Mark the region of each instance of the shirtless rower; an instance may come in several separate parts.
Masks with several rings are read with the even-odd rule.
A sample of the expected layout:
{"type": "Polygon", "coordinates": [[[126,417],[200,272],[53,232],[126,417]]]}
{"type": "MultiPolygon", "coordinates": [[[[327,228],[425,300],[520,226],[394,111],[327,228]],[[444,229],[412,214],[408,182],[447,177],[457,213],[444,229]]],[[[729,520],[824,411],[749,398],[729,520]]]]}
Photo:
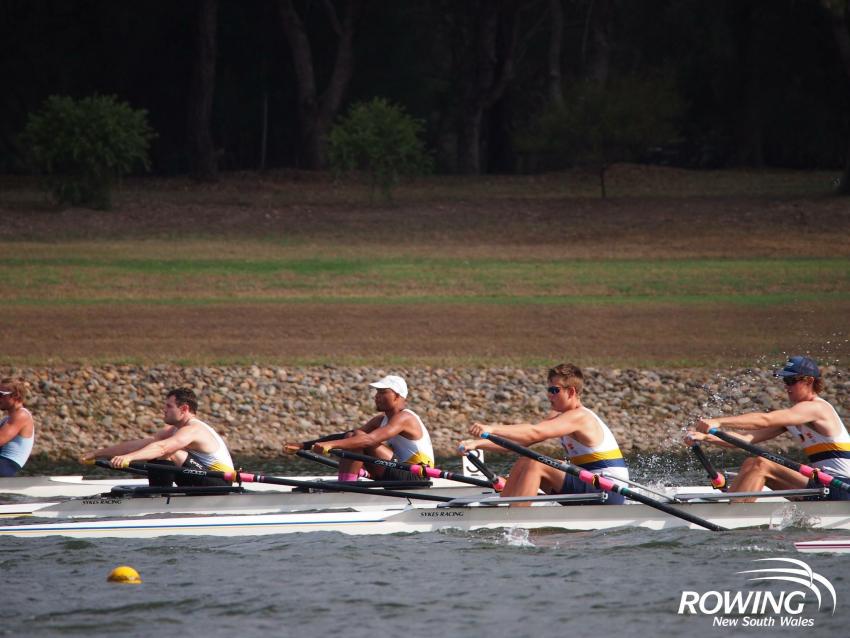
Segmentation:
{"type": "MultiPolygon", "coordinates": [[[[548,370],[547,395],[552,409],[540,423],[504,424],[474,423],[469,429],[470,434],[479,437],[486,432],[507,438],[526,447],[558,436],[570,463],[596,473],[603,471],[608,477],[628,480],[629,476],[625,461],[613,433],[596,413],[583,406],[581,396],[584,383],[583,373],[576,365],[566,363],[548,370]]],[[[526,457],[521,457],[513,466],[501,496],[535,496],[541,489],[548,494],[573,494],[598,493],[603,490],[586,484],[575,477],[526,457]]],[[[461,441],[459,448],[460,454],[475,449],[504,450],[492,441],[478,438],[461,441]]],[[[604,502],[608,504],[623,504],[624,496],[610,492],[604,502]]],[[[511,504],[517,506],[529,506],[528,502],[511,504]]]]}
{"type": "Polygon", "coordinates": [[[7,416],[0,418],[0,477],[8,477],[15,476],[23,467],[27,461],[33,448],[35,433],[35,427],[32,415],[24,405],[26,397],[26,388],[23,382],[8,378],[4,378],[0,383],[0,410],[5,411],[7,416]]]}
{"type": "MultiPolygon", "coordinates": [[[[369,385],[377,390],[374,396],[375,408],[382,413],[373,417],[360,428],[347,433],[344,438],[316,442],[312,447],[314,452],[325,454],[333,448],[352,451],[385,460],[395,460],[405,463],[434,466],[434,453],[429,433],[420,417],[406,406],[409,388],[401,376],[389,375],[369,385]]],[[[371,478],[385,480],[429,480],[409,471],[364,463],[371,478]]],[[[356,481],[364,462],[341,458],[337,477],[341,481],[356,481]]]]}
{"type": "MultiPolygon", "coordinates": [[[[100,458],[108,457],[113,468],[125,468],[132,461],[154,461],[159,464],[165,463],[188,469],[229,472],[234,470],[232,459],[225,442],[211,427],[196,416],[198,401],[194,391],[188,388],[175,388],[168,392],[164,405],[163,418],[166,426],[151,437],[132,440],[95,450],[83,456],[81,460],[88,462],[100,458]]],[[[175,483],[179,486],[209,485],[214,486],[229,485],[220,478],[188,476],[162,471],[149,472],[149,482],[152,486],[163,487],[175,483]]]]}
{"type": "MultiPolygon", "coordinates": [[[[686,434],[685,443],[690,445],[695,441],[702,441],[727,447],[733,446],[707,433],[710,428],[738,430],[735,435],[752,444],[757,444],[788,432],[802,446],[811,466],[846,481],[850,480],[850,436],[834,407],[820,396],[824,389],[824,383],[819,368],[813,359],[803,356],[791,356],[782,370],[778,370],[773,374],[784,381],[786,392],[793,407],[767,412],[752,412],[739,415],[699,419],[695,428],[686,434]]],[[[772,489],[795,489],[821,487],[818,483],[793,470],[761,457],[749,457],[744,462],[739,473],[729,488],[731,492],[759,492],[766,486],[772,489]]],[[[831,490],[826,498],[830,500],[850,500],[850,494],[840,490],[831,490]]]]}

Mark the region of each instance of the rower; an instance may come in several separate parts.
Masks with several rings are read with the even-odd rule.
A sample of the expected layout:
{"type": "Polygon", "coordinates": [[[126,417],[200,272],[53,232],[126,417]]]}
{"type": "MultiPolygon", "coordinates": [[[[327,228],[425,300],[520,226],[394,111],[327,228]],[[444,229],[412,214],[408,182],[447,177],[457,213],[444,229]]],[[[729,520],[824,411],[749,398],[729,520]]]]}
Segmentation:
{"type": "MultiPolygon", "coordinates": [[[[791,356],[781,370],[775,371],[774,376],[782,379],[792,407],[768,412],[752,412],[739,415],[699,419],[694,430],[689,430],[684,440],[687,445],[692,445],[694,441],[702,441],[727,447],[735,447],[706,432],[711,428],[736,430],[739,438],[751,444],[756,444],[776,437],[787,432],[802,446],[811,466],[844,481],[850,481],[850,436],[834,407],[820,396],[824,389],[824,382],[816,362],[806,356],[791,356]]],[[[796,471],[759,456],[747,458],[730,488],[730,492],[759,492],[766,486],[774,490],[822,487],[817,481],[811,480],[796,471]]],[[[850,500],[846,491],[832,489],[825,498],[829,500],[850,500]]]]}
{"type": "MultiPolygon", "coordinates": [[[[388,375],[369,385],[376,389],[374,399],[376,409],[381,412],[359,428],[346,433],[340,438],[319,440],[312,445],[313,451],[326,455],[331,449],[347,450],[389,461],[389,460],[434,467],[434,454],[429,432],[419,416],[406,406],[409,391],[406,381],[398,375],[388,375]]],[[[382,480],[427,481],[429,477],[418,475],[406,470],[385,467],[370,463],[364,463],[370,477],[382,480]]],[[[364,468],[363,460],[341,459],[337,475],[340,481],[356,481],[364,468]]]]}
{"type": "MultiPolygon", "coordinates": [[[[571,463],[594,473],[604,470],[606,475],[613,479],[629,480],[629,476],[625,461],[613,433],[596,413],[583,406],[581,397],[585,378],[580,368],[566,362],[548,370],[547,396],[552,409],[543,421],[535,424],[497,424],[475,423],[469,428],[469,433],[477,437],[487,432],[505,438],[526,447],[558,436],[571,463]]],[[[501,496],[535,496],[540,489],[549,494],[568,494],[601,493],[602,489],[589,485],[562,471],[527,457],[522,457],[513,465],[501,496]]],[[[461,441],[459,448],[461,454],[476,449],[502,450],[500,446],[481,438],[461,441]]],[[[625,501],[620,493],[608,493],[605,504],[621,504],[625,501]]],[[[511,506],[528,506],[531,502],[518,502],[511,506]]]]}
{"type": "Polygon", "coordinates": [[[23,405],[26,398],[26,386],[22,381],[4,377],[0,383],[0,410],[6,411],[6,416],[0,419],[0,477],[9,477],[14,476],[23,468],[29,457],[34,446],[35,428],[34,422],[31,412],[23,405]]]}
{"type": "MultiPolygon", "coordinates": [[[[221,436],[210,426],[197,417],[198,399],[194,391],[188,388],[176,388],[169,391],[164,404],[163,417],[166,426],[151,437],[137,439],[98,449],[81,457],[82,462],[92,462],[97,458],[109,458],[113,468],[126,468],[131,461],[154,461],[194,470],[212,470],[222,472],[233,472],[234,468],[230,453],[221,436]]],[[[149,471],[149,483],[153,486],[169,486],[175,483],[179,486],[204,485],[222,486],[230,483],[219,478],[203,477],[166,472],[149,471]]]]}

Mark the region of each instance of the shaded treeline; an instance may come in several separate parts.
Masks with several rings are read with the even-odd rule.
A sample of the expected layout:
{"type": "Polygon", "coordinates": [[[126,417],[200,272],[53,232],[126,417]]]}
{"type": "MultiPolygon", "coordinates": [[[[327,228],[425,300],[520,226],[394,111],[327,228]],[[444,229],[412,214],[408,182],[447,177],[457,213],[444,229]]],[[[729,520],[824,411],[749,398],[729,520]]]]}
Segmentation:
{"type": "Polygon", "coordinates": [[[139,0],[0,0],[0,72],[4,93],[0,105],[0,172],[21,170],[16,139],[28,116],[49,95],[113,94],[146,111],[158,137],[152,150],[154,170],[164,174],[188,172],[207,179],[220,170],[280,167],[321,168],[326,164],[325,141],[329,128],[350,103],[380,95],[398,103],[427,124],[428,144],[441,171],[462,173],[511,172],[532,165],[516,152],[513,138],[578,81],[608,82],[611,77],[664,77],[672,80],[685,106],[678,124],[680,138],[647,159],[691,166],[845,167],[850,136],[850,40],[847,28],[847,0],[253,0],[139,0]]]}

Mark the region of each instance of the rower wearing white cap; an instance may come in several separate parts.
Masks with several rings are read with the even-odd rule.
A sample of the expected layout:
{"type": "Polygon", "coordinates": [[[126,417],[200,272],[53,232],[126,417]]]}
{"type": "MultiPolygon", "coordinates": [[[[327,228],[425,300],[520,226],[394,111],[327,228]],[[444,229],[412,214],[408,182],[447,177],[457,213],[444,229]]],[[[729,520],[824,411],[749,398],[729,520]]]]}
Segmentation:
{"type": "MultiPolygon", "coordinates": [[[[729,447],[729,444],[707,433],[710,428],[741,430],[747,431],[735,435],[753,445],[774,438],[788,431],[802,446],[810,465],[845,481],[850,481],[850,435],[834,407],[818,395],[824,391],[824,383],[815,360],[804,356],[791,356],[781,370],[775,371],[774,376],[782,379],[792,407],[768,412],[755,412],[738,415],[699,419],[695,429],[687,433],[685,441],[689,446],[695,441],[703,441],[729,447]]],[[[730,487],[730,492],[747,492],[760,491],[766,486],[772,489],[795,489],[820,486],[817,481],[811,480],[796,471],[761,457],[749,457],[744,462],[738,475],[730,487]]],[[[843,490],[830,490],[827,500],[849,500],[850,496],[843,490]]]]}
{"type": "MultiPolygon", "coordinates": [[[[375,407],[382,413],[373,417],[362,427],[351,432],[344,438],[331,441],[318,442],[313,447],[314,451],[325,454],[335,448],[356,452],[385,460],[395,460],[407,463],[434,466],[434,455],[430,436],[420,417],[406,406],[408,387],[402,376],[388,375],[369,385],[377,390],[374,397],[375,407]]],[[[366,468],[373,478],[388,480],[426,480],[408,471],[378,466],[367,463],[366,468]]],[[[338,477],[341,481],[356,481],[363,465],[360,461],[341,459],[338,477]]]]}

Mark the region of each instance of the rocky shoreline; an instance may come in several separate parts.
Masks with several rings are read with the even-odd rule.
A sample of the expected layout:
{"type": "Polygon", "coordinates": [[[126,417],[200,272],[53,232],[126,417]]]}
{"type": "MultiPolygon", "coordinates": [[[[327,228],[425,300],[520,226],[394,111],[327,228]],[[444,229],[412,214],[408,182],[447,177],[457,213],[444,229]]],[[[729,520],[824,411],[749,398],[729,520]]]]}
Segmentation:
{"type": "MultiPolygon", "coordinates": [[[[525,422],[542,417],[548,406],[544,391],[545,369],[487,368],[416,368],[219,366],[211,367],[105,365],[98,366],[22,368],[10,370],[11,375],[25,379],[29,389],[28,405],[37,419],[36,453],[57,459],[77,456],[77,450],[87,450],[125,439],[147,436],[161,426],[161,406],[166,392],[175,386],[191,386],[200,396],[199,416],[215,427],[226,439],[234,455],[267,458],[277,457],[284,441],[304,440],[359,426],[375,413],[369,383],[389,373],[404,375],[411,389],[408,405],[425,420],[438,455],[451,454],[471,422],[525,422]]],[[[610,425],[626,453],[678,451],[683,428],[697,416],[781,408],[786,405],[785,391],[766,369],[677,369],[655,370],[587,368],[584,402],[610,425]]],[[[850,370],[825,367],[826,397],[847,421],[846,397],[850,391],[850,370]]]]}

